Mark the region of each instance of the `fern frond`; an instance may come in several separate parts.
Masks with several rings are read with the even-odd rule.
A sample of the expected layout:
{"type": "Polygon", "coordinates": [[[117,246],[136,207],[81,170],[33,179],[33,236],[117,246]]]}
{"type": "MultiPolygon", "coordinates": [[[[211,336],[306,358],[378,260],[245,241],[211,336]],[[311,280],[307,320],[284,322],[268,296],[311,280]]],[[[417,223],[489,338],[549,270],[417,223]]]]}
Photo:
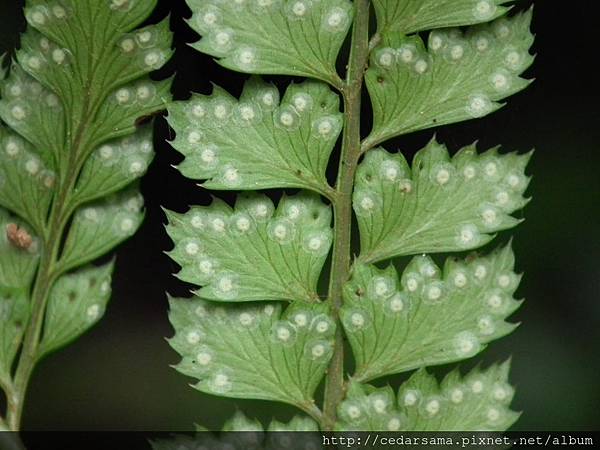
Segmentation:
{"type": "Polygon", "coordinates": [[[28,26],[7,76],[0,83],[0,217],[2,235],[0,239],[0,301],[7,312],[0,326],[0,378],[8,400],[7,423],[11,430],[18,430],[27,385],[35,363],[44,355],[61,347],[79,336],[102,317],[110,292],[110,279],[113,265],[82,267],[108,252],[135,232],[141,222],[143,203],[135,183],[145,173],[152,158],[151,129],[136,126],[138,118],[156,113],[169,103],[169,81],[153,82],[147,75],[163,65],[171,55],[168,21],[139,28],[157,4],[154,0],[67,0],[53,1],[29,0],[25,10],[28,26]]]}

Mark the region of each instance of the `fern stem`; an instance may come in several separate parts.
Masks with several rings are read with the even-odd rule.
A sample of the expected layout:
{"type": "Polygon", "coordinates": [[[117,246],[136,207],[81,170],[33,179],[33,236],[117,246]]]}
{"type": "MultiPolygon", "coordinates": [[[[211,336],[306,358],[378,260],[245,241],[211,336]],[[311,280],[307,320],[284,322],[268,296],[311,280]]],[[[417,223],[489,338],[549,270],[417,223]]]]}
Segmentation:
{"type": "Polygon", "coordinates": [[[7,393],[7,420],[9,428],[13,431],[19,431],[25,397],[31,375],[39,357],[38,350],[42,333],[45,314],[49,293],[55,281],[62,273],[58,260],[65,230],[74,208],[71,196],[74,191],[75,185],[83,164],[75,157],[79,151],[86,149],[86,143],[84,137],[85,130],[92,115],[87,112],[90,102],[86,97],[83,117],[87,118],[80,123],[71,146],[72,151],[69,156],[67,165],[61,175],[56,195],[51,207],[47,226],[45,231],[40,262],[31,295],[32,315],[27,325],[21,353],[16,370],[12,391],[7,393]]]}
{"type": "Polygon", "coordinates": [[[55,268],[56,259],[60,249],[61,238],[68,216],[68,195],[72,187],[72,183],[70,179],[59,191],[59,194],[51,209],[47,237],[44,241],[37,275],[33,286],[31,298],[32,314],[27,326],[23,345],[14,379],[12,391],[7,393],[7,417],[8,427],[13,431],[19,431],[21,419],[25,396],[30,378],[38,358],[38,349],[43,326],[47,300],[49,292],[58,274],[55,268]]]}
{"type": "MultiPolygon", "coordinates": [[[[43,237],[43,243],[40,262],[31,293],[31,316],[27,326],[11,392],[7,392],[7,425],[13,431],[19,431],[25,397],[31,375],[39,357],[38,350],[41,338],[49,293],[56,279],[63,273],[65,268],[61,266],[59,259],[65,232],[69,221],[77,205],[73,201],[72,195],[75,191],[75,186],[89,152],[90,146],[87,140],[86,131],[93,120],[100,106],[102,98],[94,98],[88,95],[83,98],[81,116],[76,119],[72,118],[72,124],[76,124],[74,133],[68,132],[72,136],[72,140],[68,145],[69,151],[65,166],[58,165],[60,172],[59,183],[50,211],[43,237]]],[[[95,66],[85,86],[85,92],[90,92],[96,68],[95,66]]]]}
{"type": "Polygon", "coordinates": [[[343,90],[345,119],[345,124],[341,155],[336,186],[336,197],[333,204],[335,228],[334,233],[334,245],[329,290],[329,301],[332,312],[338,323],[332,360],[329,367],[326,380],[323,419],[321,425],[323,430],[332,430],[335,424],[337,407],[344,398],[344,340],[339,318],[339,311],[342,305],[343,286],[349,277],[351,256],[352,193],[355,173],[360,155],[361,146],[360,123],[362,85],[369,52],[369,18],[370,0],[356,0],[354,4],[355,12],[350,56],[347,77],[343,90]]]}

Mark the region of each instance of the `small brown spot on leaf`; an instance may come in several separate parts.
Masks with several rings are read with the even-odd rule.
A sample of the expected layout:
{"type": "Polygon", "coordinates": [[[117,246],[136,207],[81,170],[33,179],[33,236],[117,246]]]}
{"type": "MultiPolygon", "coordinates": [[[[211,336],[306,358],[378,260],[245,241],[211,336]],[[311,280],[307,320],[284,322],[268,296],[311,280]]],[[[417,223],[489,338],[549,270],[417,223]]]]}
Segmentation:
{"type": "Polygon", "coordinates": [[[6,235],[9,242],[15,247],[22,250],[26,250],[30,248],[32,244],[33,240],[30,234],[23,228],[19,228],[17,224],[13,223],[9,223],[6,227],[6,235]]]}

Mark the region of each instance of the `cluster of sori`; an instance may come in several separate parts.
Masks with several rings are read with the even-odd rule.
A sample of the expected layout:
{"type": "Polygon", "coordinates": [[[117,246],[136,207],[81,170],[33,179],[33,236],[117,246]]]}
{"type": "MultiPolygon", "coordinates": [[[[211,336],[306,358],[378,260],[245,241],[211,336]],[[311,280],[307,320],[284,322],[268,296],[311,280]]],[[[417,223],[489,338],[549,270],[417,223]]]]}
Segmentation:
{"type": "Polygon", "coordinates": [[[92,163],[94,172],[93,176],[99,177],[105,171],[108,178],[114,171],[112,167],[117,166],[117,169],[123,172],[124,177],[138,177],[145,173],[153,157],[153,147],[149,130],[145,130],[143,137],[137,134],[103,144],[92,153],[92,163]]]}
{"type": "MultiPolygon", "coordinates": [[[[20,62],[24,67],[33,72],[40,72],[48,69],[49,65],[57,67],[68,66],[72,61],[72,53],[67,49],[59,46],[41,34],[32,29],[23,37],[23,47],[19,55],[20,62]]],[[[35,28],[57,27],[64,26],[64,22],[71,16],[71,11],[67,6],[59,2],[51,2],[47,5],[43,5],[39,4],[26,9],[26,17],[29,23],[35,28]]]]}
{"type": "Polygon", "coordinates": [[[485,67],[487,82],[469,97],[466,107],[467,113],[473,117],[481,117],[489,113],[492,108],[491,101],[505,96],[527,85],[517,76],[532,62],[532,57],[528,51],[529,41],[516,41],[510,38],[513,32],[513,25],[509,20],[501,19],[490,25],[483,25],[475,28],[465,37],[459,29],[440,30],[432,32],[429,37],[429,49],[436,56],[441,55],[443,60],[451,64],[457,64],[463,62],[470,65],[476,63],[485,67]],[[497,61],[502,62],[498,66],[497,61]]]}
{"type": "Polygon", "coordinates": [[[143,199],[141,195],[134,190],[130,190],[117,194],[99,202],[91,204],[78,211],[75,217],[75,224],[85,223],[86,229],[109,234],[121,237],[126,237],[131,236],[140,225],[142,218],[143,199]]]}
{"type": "MultiPolygon", "coordinates": [[[[171,344],[185,357],[179,369],[199,379],[202,386],[210,392],[223,394],[235,389],[235,374],[240,373],[239,366],[234,365],[242,359],[244,364],[259,365],[264,362],[268,366],[275,364],[275,360],[285,359],[291,361],[299,358],[306,360],[300,364],[322,366],[327,363],[332,352],[333,336],[335,332],[335,324],[328,315],[308,309],[297,309],[281,318],[281,305],[277,303],[255,304],[233,308],[225,308],[204,300],[194,299],[187,307],[192,308],[183,319],[187,325],[179,329],[171,344]],[[264,344],[271,342],[271,349],[267,355],[261,350],[264,344]],[[240,341],[238,347],[231,347],[232,343],[240,341]]],[[[237,380],[243,385],[245,380],[237,380]]]]}
{"type": "Polygon", "coordinates": [[[63,21],[71,16],[71,12],[66,5],[59,1],[52,1],[50,2],[45,2],[45,5],[36,5],[27,9],[27,13],[26,15],[29,22],[35,26],[45,26],[49,23],[55,21],[63,21]]]}
{"type": "Polygon", "coordinates": [[[413,72],[418,75],[424,75],[431,67],[432,59],[428,53],[424,50],[418,38],[409,38],[400,47],[396,48],[386,47],[377,49],[373,54],[374,62],[380,67],[384,69],[390,69],[402,65],[409,68],[413,72]]]}
{"type": "MultiPolygon", "coordinates": [[[[329,251],[332,241],[332,232],[330,227],[331,215],[330,209],[315,196],[300,194],[296,196],[282,198],[276,211],[272,201],[264,195],[252,195],[240,197],[234,209],[218,204],[204,208],[193,208],[181,218],[181,231],[175,249],[170,255],[185,269],[189,269],[193,276],[188,281],[207,286],[203,293],[220,300],[247,300],[249,295],[256,299],[251,292],[254,284],[265,286],[272,273],[274,286],[281,282],[280,270],[288,274],[283,276],[292,284],[292,277],[297,277],[296,284],[301,279],[312,284],[312,277],[296,271],[293,267],[306,266],[307,273],[318,272],[329,251]],[[250,266],[263,269],[262,275],[265,279],[260,283],[251,273],[260,273],[248,270],[250,266]],[[287,268],[273,266],[279,258],[285,266],[293,264],[287,268]],[[249,281],[249,286],[244,286],[243,280],[249,281]]],[[[310,288],[299,286],[290,299],[310,288]]],[[[293,287],[281,286],[276,290],[285,292],[293,287]]],[[[289,299],[279,297],[275,299],[289,299]]]]}
{"type": "Polygon", "coordinates": [[[509,215],[524,206],[528,201],[522,197],[530,181],[523,171],[531,154],[519,155],[515,153],[500,155],[495,148],[479,155],[474,146],[463,149],[451,159],[447,156],[446,149],[433,142],[420,153],[424,159],[432,152],[441,150],[443,157],[436,155],[434,161],[417,171],[411,171],[402,155],[389,153],[382,149],[371,151],[358,169],[358,185],[354,195],[354,210],[361,220],[382,216],[384,210],[394,209],[415,211],[414,217],[419,217],[420,208],[427,208],[427,202],[423,200],[423,195],[442,209],[447,211],[445,227],[455,227],[455,245],[460,248],[473,248],[481,242],[482,235],[507,228],[515,224],[516,220],[509,215]],[[416,192],[421,196],[418,202],[416,192]]]}
{"type": "MultiPolygon", "coordinates": [[[[45,132],[47,137],[48,132],[42,119],[45,114],[60,115],[62,111],[62,107],[57,96],[48,90],[17,66],[13,64],[8,79],[3,83],[2,96],[0,103],[0,116],[5,122],[24,136],[33,137],[32,141],[36,141],[37,135],[45,132]]],[[[17,134],[5,129],[0,131],[0,190],[5,191],[7,198],[15,197],[9,191],[18,192],[23,187],[29,189],[31,194],[37,197],[41,196],[48,201],[41,201],[40,208],[46,207],[56,183],[56,174],[49,157],[45,158],[34,150],[33,146],[17,134]],[[23,178],[28,178],[26,183],[23,178]]],[[[46,150],[53,148],[54,143],[48,137],[43,143],[46,150]]],[[[22,204],[20,199],[17,203],[22,204]]]]}
{"type": "Polygon", "coordinates": [[[439,395],[424,397],[418,389],[406,389],[398,395],[398,399],[404,410],[416,408],[416,413],[425,418],[436,418],[445,414],[452,415],[456,411],[452,408],[458,408],[477,417],[482,415],[486,424],[492,429],[500,428],[506,420],[508,415],[514,415],[507,408],[513,396],[513,388],[503,380],[495,380],[487,374],[476,371],[467,376],[462,382],[447,383],[443,385],[439,395]]]}
{"type": "Polygon", "coordinates": [[[51,191],[55,187],[56,175],[54,171],[47,168],[44,163],[31,149],[28,143],[17,135],[6,133],[0,133],[0,154],[2,157],[0,160],[0,191],[4,189],[15,189],[18,187],[11,184],[11,175],[25,173],[30,177],[38,182],[35,186],[42,190],[51,191]]]}
{"type": "Polygon", "coordinates": [[[469,67],[475,78],[467,80],[466,85],[473,85],[473,92],[468,96],[465,108],[466,114],[475,118],[484,116],[491,112],[494,106],[493,102],[524,88],[528,82],[518,77],[531,63],[533,58],[528,51],[531,40],[528,34],[522,40],[519,35],[527,29],[522,26],[522,16],[511,20],[502,18],[491,23],[472,27],[465,33],[456,27],[432,31],[428,36],[428,51],[418,36],[404,37],[397,48],[383,47],[376,50],[373,54],[373,63],[384,71],[392,69],[402,71],[406,70],[415,75],[430,74],[434,78],[445,79],[460,70],[464,77],[464,68],[469,67]]]}
{"type": "Polygon", "coordinates": [[[437,267],[427,257],[416,257],[403,274],[401,282],[408,299],[407,303],[419,303],[435,306],[444,302],[449,305],[463,301],[466,296],[474,305],[470,309],[475,317],[470,319],[465,330],[457,333],[454,339],[453,350],[458,357],[472,356],[480,351],[481,345],[500,334],[506,334],[504,318],[520,305],[511,297],[519,284],[519,277],[509,269],[498,273],[494,269],[492,259],[480,258],[469,263],[450,261],[442,279],[437,267]]]}
{"type": "MultiPolygon", "coordinates": [[[[119,47],[123,53],[135,59],[143,70],[156,70],[163,66],[169,57],[169,52],[163,47],[165,40],[161,34],[167,33],[166,24],[160,24],[151,27],[143,28],[131,34],[125,35],[119,42],[119,47]],[[159,47],[158,43],[162,44],[159,47]]],[[[143,87],[150,90],[152,87],[151,83],[144,83],[141,90],[139,84],[134,92],[136,92],[138,100],[144,102],[151,98],[152,92],[144,90],[143,87]]]]}
{"type": "Polygon", "coordinates": [[[244,71],[252,71],[261,63],[261,57],[259,49],[248,44],[245,38],[249,35],[250,27],[254,27],[254,21],[249,19],[248,14],[252,15],[256,20],[272,20],[277,17],[286,20],[291,27],[308,24],[317,30],[326,33],[345,33],[352,18],[351,6],[348,2],[319,0],[232,0],[228,1],[214,0],[199,1],[199,8],[195,9],[191,24],[194,29],[204,36],[200,44],[203,51],[218,57],[227,57],[235,68],[244,71]],[[317,25],[314,21],[315,17],[321,18],[317,25]]]}
{"type": "Polygon", "coordinates": [[[124,86],[115,91],[112,98],[116,104],[126,107],[143,106],[152,103],[156,95],[156,90],[154,86],[151,82],[142,80],[134,84],[135,85],[124,86]]]}
{"type": "Polygon", "coordinates": [[[434,429],[441,426],[448,430],[461,429],[473,422],[478,424],[485,423],[488,430],[498,430],[515,420],[515,414],[508,409],[514,393],[513,388],[506,382],[502,367],[493,366],[485,371],[475,370],[463,378],[456,372],[450,373],[439,387],[433,377],[424,372],[419,372],[401,386],[396,399],[391,388],[374,389],[369,393],[360,392],[349,397],[340,407],[340,415],[346,429],[360,429],[368,422],[370,430],[392,431],[417,429],[423,431],[430,429],[428,423],[434,429]]]}
{"type": "MultiPolygon", "coordinates": [[[[428,256],[419,256],[412,259],[401,276],[399,287],[397,273],[392,267],[385,270],[359,268],[357,273],[361,279],[350,285],[346,294],[347,305],[343,309],[343,324],[351,340],[364,334],[377,335],[384,324],[390,322],[384,316],[394,318],[390,330],[401,339],[406,330],[428,322],[440,332],[439,336],[424,339],[419,345],[430,344],[446,335],[438,356],[443,356],[450,360],[469,357],[478,353],[484,344],[509,332],[515,326],[503,320],[520,306],[520,302],[512,298],[521,278],[513,272],[511,265],[502,261],[510,250],[506,249],[499,253],[466,261],[448,260],[443,273],[428,256]],[[453,316],[457,319],[449,322],[453,316]]],[[[418,333],[415,327],[413,335],[418,333]]]]}
{"type": "Polygon", "coordinates": [[[365,427],[367,420],[371,425],[368,429],[372,430],[391,431],[399,431],[406,423],[406,417],[396,410],[393,392],[389,389],[382,389],[369,394],[354,398],[350,398],[344,401],[339,407],[340,419],[344,425],[343,429],[348,429],[365,427]]]}
{"type": "Polygon", "coordinates": [[[299,333],[304,332],[313,339],[304,346],[304,354],[313,360],[327,360],[331,353],[332,347],[329,338],[334,335],[335,326],[331,319],[327,316],[323,314],[314,315],[310,310],[299,310],[294,313],[286,320],[279,321],[274,325],[272,333],[272,341],[278,344],[291,346],[297,341],[299,333]]]}
{"type": "MultiPolygon", "coordinates": [[[[91,322],[97,320],[104,313],[103,311],[104,305],[100,303],[93,303],[87,307],[85,311],[86,319],[91,322]]],[[[107,297],[110,292],[110,281],[104,281],[101,285],[100,289],[107,297]]]]}
{"type": "MultiPolygon", "coordinates": [[[[291,87],[281,102],[279,92],[275,87],[252,79],[247,85],[239,101],[220,89],[216,89],[211,96],[195,96],[179,109],[174,108],[170,121],[179,133],[172,145],[186,156],[184,173],[190,177],[211,179],[219,188],[232,189],[251,182],[244,177],[248,171],[239,165],[240,155],[244,155],[250,164],[264,164],[265,145],[273,148],[273,161],[282,167],[287,167],[290,156],[283,153],[278,146],[291,141],[292,135],[300,146],[305,142],[320,148],[331,147],[339,135],[342,125],[342,118],[331,103],[332,93],[321,85],[308,82],[291,87]],[[220,130],[229,127],[227,134],[220,130]],[[246,129],[251,126],[251,132],[246,129]]],[[[304,156],[297,156],[299,165],[311,167],[304,156]]]]}
{"type": "Polygon", "coordinates": [[[2,91],[2,100],[0,103],[0,110],[3,120],[12,127],[19,129],[26,125],[26,122],[34,117],[40,109],[44,109],[46,113],[50,113],[54,114],[62,112],[62,106],[60,100],[56,95],[45,88],[38,82],[26,74],[17,66],[13,66],[9,79],[4,83],[4,87],[2,91]]]}
{"type": "MultiPolygon", "coordinates": [[[[168,32],[167,22],[140,29],[134,33],[125,35],[117,44],[122,52],[135,60],[141,70],[149,71],[158,69],[166,62],[170,55],[168,49],[164,48],[165,36],[168,32]]],[[[34,73],[46,70],[52,67],[66,67],[72,63],[73,57],[70,51],[57,45],[41,34],[31,30],[24,36],[23,49],[18,56],[23,66],[34,73]]],[[[46,6],[39,5],[28,9],[27,16],[29,23],[36,27],[42,28],[60,27],[62,23],[53,23],[53,21],[63,21],[69,18],[68,8],[62,5],[46,6]]],[[[146,90],[142,89],[136,91],[141,102],[149,101],[152,95],[151,83],[145,83],[146,90]]]]}

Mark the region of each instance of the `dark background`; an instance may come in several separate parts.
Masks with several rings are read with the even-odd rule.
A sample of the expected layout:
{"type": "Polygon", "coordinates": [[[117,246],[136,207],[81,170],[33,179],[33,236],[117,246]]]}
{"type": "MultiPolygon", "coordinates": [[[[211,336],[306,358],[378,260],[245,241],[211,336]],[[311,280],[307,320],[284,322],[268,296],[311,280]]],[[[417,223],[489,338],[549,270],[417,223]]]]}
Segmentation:
{"type": "MultiPolygon", "coordinates": [[[[524,412],[514,430],[599,430],[600,386],[600,246],[598,236],[600,229],[600,137],[598,73],[596,69],[600,41],[594,0],[562,2],[538,0],[534,15],[537,61],[527,74],[537,81],[527,90],[510,99],[506,107],[488,118],[438,129],[438,138],[454,150],[479,138],[482,148],[502,144],[507,151],[537,149],[528,172],[534,176],[529,193],[534,198],[524,213],[525,223],[495,240],[490,249],[513,235],[518,270],[526,272],[518,296],[528,299],[512,319],[523,323],[515,333],[490,345],[478,360],[492,362],[513,356],[512,382],[518,387],[513,407],[524,412]]],[[[179,359],[163,338],[173,335],[167,319],[166,291],[176,295],[187,295],[187,288],[170,275],[178,269],[162,252],[171,248],[163,227],[164,218],[160,206],[183,212],[189,204],[207,204],[209,196],[172,168],[181,158],[164,140],[170,135],[164,119],[157,120],[156,146],[157,156],[141,186],[147,202],[147,219],[137,235],[119,248],[112,300],[106,315],[99,325],[72,345],[43,361],[34,374],[26,405],[23,427],[38,430],[185,430],[195,423],[216,428],[238,408],[262,419],[291,417],[292,410],[284,405],[255,401],[236,401],[204,395],[189,387],[190,380],[168,367],[179,359]]],[[[174,90],[176,99],[185,99],[191,91],[209,93],[211,79],[237,94],[244,76],[227,72],[210,59],[185,46],[198,37],[183,23],[189,12],[183,0],[161,1],[151,23],[171,14],[176,50],[175,57],[159,75],[166,76],[176,71],[174,90]]],[[[18,46],[18,33],[23,30],[22,1],[2,0],[0,4],[0,53],[18,46]]],[[[389,148],[400,147],[409,157],[432,137],[432,130],[396,140],[389,148]]],[[[517,2],[519,10],[532,2],[517,2]]]]}

